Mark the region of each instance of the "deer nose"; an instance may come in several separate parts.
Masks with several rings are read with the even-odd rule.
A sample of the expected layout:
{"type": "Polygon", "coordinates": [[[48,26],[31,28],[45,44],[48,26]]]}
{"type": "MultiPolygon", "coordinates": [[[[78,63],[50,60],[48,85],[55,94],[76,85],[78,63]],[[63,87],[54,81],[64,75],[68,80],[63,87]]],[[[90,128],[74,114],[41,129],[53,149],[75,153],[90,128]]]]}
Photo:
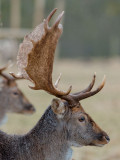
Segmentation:
{"type": "Polygon", "coordinates": [[[106,135],[105,138],[107,141],[108,143],[110,140],[110,139],[108,135],[106,135]]]}
{"type": "Polygon", "coordinates": [[[27,104],[25,107],[26,110],[28,111],[35,112],[35,108],[34,107],[32,104],[27,104]]]}
{"type": "Polygon", "coordinates": [[[98,137],[97,136],[98,140],[102,141],[103,139],[107,141],[107,144],[110,140],[109,136],[105,133],[101,133],[97,135],[99,136],[98,137]]]}

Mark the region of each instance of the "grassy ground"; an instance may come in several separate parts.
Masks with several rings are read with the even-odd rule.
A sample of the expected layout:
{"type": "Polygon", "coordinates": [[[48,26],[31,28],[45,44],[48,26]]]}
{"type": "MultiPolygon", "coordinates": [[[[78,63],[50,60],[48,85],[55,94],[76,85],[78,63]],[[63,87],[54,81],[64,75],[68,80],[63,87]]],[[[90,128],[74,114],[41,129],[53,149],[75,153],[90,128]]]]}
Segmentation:
{"type": "MultiPolygon", "coordinates": [[[[81,102],[85,109],[93,118],[109,135],[112,141],[107,145],[101,148],[93,147],[74,148],[74,153],[73,157],[77,160],[120,160],[120,59],[116,60],[109,60],[107,61],[103,60],[99,61],[92,60],[91,62],[71,61],[61,61],[56,63],[54,67],[53,79],[56,79],[60,72],[62,72],[62,77],[60,85],[62,89],[67,89],[72,83],[73,88],[73,92],[81,90],[85,88],[91,80],[93,73],[97,71],[97,76],[96,87],[100,83],[105,73],[107,78],[106,84],[104,88],[100,93],[93,97],[86,99],[81,102]]],[[[28,88],[28,83],[30,82],[24,81],[18,81],[19,85],[25,94],[36,107],[37,111],[34,115],[30,116],[21,115],[9,114],[9,120],[7,124],[2,127],[2,130],[8,133],[19,134],[23,134],[29,131],[36,123],[40,118],[44,111],[50,103],[53,97],[49,95],[43,91],[34,91],[28,88]]]]}

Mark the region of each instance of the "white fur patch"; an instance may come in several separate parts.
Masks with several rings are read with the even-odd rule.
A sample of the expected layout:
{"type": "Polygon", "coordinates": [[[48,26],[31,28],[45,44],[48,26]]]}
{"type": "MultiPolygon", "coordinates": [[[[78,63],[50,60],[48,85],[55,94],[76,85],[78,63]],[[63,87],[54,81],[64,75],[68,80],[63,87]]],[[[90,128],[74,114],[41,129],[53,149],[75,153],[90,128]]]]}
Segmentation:
{"type": "Polygon", "coordinates": [[[65,116],[63,114],[59,114],[57,115],[58,119],[61,119],[65,116]]]}
{"type": "Polygon", "coordinates": [[[82,147],[83,145],[78,144],[75,142],[70,142],[70,146],[78,147],[82,147]]]}
{"type": "Polygon", "coordinates": [[[72,156],[73,150],[70,148],[67,153],[66,155],[66,159],[64,160],[72,160],[72,156]]]}
{"type": "Polygon", "coordinates": [[[105,145],[103,144],[98,144],[95,146],[102,147],[105,145]]]}
{"type": "Polygon", "coordinates": [[[3,125],[8,121],[8,117],[7,116],[3,116],[5,117],[1,120],[0,125],[1,127],[3,125]]]}

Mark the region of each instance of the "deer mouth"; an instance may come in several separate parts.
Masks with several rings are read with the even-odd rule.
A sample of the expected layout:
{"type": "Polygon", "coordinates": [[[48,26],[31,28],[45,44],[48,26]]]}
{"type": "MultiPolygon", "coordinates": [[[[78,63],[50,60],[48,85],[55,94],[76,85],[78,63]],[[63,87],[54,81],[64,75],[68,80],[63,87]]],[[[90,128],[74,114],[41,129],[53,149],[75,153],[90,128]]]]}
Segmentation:
{"type": "Polygon", "coordinates": [[[28,105],[24,106],[24,108],[17,112],[16,113],[27,115],[29,115],[34,114],[36,110],[35,109],[33,106],[34,105],[28,105]]]}
{"type": "Polygon", "coordinates": [[[29,110],[23,111],[23,114],[28,115],[34,114],[35,113],[35,109],[33,110],[29,110]]]}
{"type": "Polygon", "coordinates": [[[34,109],[36,108],[33,108],[29,109],[27,111],[27,109],[23,111],[23,114],[27,115],[31,115],[31,114],[35,113],[36,110],[34,109]]]}
{"type": "Polygon", "coordinates": [[[91,143],[88,145],[93,146],[103,147],[105,144],[108,144],[110,140],[109,136],[105,135],[103,136],[102,136],[95,140],[91,143]]]}
{"type": "Polygon", "coordinates": [[[98,147],[102,147],[106,144],[98,144],[90,143],[89,146],[94,146],[98,147]]]}

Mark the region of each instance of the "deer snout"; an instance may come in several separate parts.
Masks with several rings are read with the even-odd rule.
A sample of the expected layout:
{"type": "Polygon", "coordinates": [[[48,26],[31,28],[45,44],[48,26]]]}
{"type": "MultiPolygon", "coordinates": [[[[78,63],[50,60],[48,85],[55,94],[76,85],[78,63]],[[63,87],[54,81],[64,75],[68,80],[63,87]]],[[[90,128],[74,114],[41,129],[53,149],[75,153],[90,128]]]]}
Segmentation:
{"type": "Polygon", "coordinates": [[[109,143],[110,139],[108,135],[103,136],[103,140],[104,138],[108,144],[109,143]]]}
{"type": "Polygon", "coordinates": [[[32,114],[36,111],[33,105],[31,104],[26,104],[24,107],[24,113],[27,114],[32,114]]]}
{"type": "Polygon", "coordinates": [[[99,134],[98,133],[97,139],[102,142],[104,143],[102,144],[106,144],[109,143],[110,139],[108,135],[104,132],[99,134]]]}
{"type": "Polygon", "coordinates": [[[104,137],[106,138],[104,139],[106,139],[109,143],[110,139],[108,135],[104,137]]]}
{"type": "Polygon", "coordinates": [[[108,144],[110,140],[109,136],[104,132],[99,132],[101,133],[97,133],[97,136],[96,134],[95,139],[88,145],[101,147],[104,146],[106,144],[108,144]]]}

